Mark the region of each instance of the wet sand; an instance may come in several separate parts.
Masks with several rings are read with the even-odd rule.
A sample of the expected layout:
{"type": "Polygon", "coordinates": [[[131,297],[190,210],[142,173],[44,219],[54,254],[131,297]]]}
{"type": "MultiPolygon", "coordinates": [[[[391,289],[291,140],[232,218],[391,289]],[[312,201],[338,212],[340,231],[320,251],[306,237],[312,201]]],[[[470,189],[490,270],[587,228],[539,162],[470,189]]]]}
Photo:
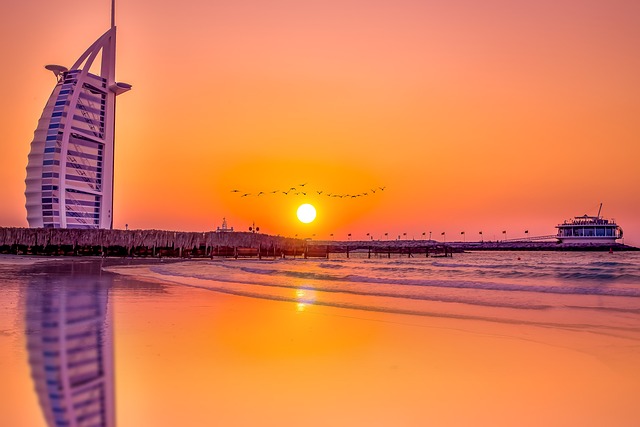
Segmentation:
{"type": "Polygon", "coordinates": [[[382,426],[637,426],[640,420],[634,404],[640,392],[639,346],[637,340],[577,331],[473,321],[366,312],[225,295],[205,290],[169,285],[165,287],[167,294],[153,299],[133,299],[117,294],[116,349],[119,425],[178,425],[291,426],[295,425],[382,426]]]}
{"type": "MultiPolygon", "coordinates": [[[[613,335],[573,329],[372,312],[242,297],[148,279],[141,281],[130,276],[109,275],[113,280],[110,302],[114,320],[116,407],[118,426],[425,426],[610,426],[629,427],[640,425],[636,401],[640,391],[640,339],[635,332],[613,335]]],[[[0,318],[0,370],[7,393],[0,401],[0,419],[3,425],[38,427],[44,425],[30,379],[24,337],[20,335],[20,279],[15,278],[3,283],[0,318]]]]}

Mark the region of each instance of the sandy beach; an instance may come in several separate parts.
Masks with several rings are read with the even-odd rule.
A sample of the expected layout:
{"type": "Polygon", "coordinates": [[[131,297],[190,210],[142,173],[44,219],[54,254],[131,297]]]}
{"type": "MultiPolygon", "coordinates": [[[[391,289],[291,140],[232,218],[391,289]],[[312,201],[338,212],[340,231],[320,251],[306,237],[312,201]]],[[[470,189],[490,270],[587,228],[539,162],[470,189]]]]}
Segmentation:
{"type": "MultiPolygon", "coordinates": [[[[110,281],[114,341],[117,426],[294,426],[603,426],[637,426],[640,422],[635,401],[640,392],[640,336],[635,329],[616,334],[581,329],[575,326],[555,327],[357,310],[225,294],[189,285],[202,285],[192,278],[180,278],[181,284],[163,281],[143,266],[112,269],[121,272],[128,270],[131,275],[101,273],[99,269],[74,266],[74,274],[82,273],[84,280],[98,275],[110,281]]],[[[44,427],[32,388],[19,315],[25,275],[6,272],[2,293],[0,373],[11,390],[11,397],[2,399],[0,413],[5,425],[44,427]]],[[[71,270],[58,268],[56,274],[62,276],[71,270]]]]}
{"type": "Polygon", "coordinates": [[[427,425],[450,426],[599,426],[604,425],[633,426],[639,419],[633,407],[640,388],[640,371],[637,365],[637,350],[615,347],[616,338],[572,337],[570,332],[538,330],[532,327],[468,324],[464,321],[418,318],[410,316],[364,313],[349,310],[315,307],[299,311],[294,304],[214,294],[203,290],[168,287],[171,296],[156,302],[135,302],[135,311],[121,304],[117,312],[120,341],[117,349],[120,425],[206,425],[213,420],[219,425],[261,425],[420,426],[427,425]]]}

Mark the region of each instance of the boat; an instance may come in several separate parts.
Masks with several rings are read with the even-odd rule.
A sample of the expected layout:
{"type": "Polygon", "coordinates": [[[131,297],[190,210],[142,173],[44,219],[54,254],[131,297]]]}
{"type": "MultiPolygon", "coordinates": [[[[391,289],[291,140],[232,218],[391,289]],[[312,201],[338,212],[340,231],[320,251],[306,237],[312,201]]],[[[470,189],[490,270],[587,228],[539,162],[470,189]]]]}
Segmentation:
{"type": "Polygon", "coordinates": [[[586,214],[582,216],[577,216],[556,226],[558,230],[556,237],[560,243],[568,243],[605,244],[615,244],[617,239],[623,238],[623,230],[614,219],[606,219],[601,216],[602,202],[596,216],[590,216],[586,214]]]}

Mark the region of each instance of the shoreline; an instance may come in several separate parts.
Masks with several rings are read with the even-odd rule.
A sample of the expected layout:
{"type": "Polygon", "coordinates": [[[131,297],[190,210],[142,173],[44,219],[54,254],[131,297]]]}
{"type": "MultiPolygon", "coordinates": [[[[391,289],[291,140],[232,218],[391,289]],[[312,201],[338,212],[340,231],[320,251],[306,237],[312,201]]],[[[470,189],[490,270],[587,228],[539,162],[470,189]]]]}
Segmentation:
{"type": "MultiPolygon", "coordinates": [[[[200,287],[201,280],[182,276],[177,284],[146,274],[114,274],[99,268],[101,264],[132,267],[129,272],[146,269],[140,265],[161,265],[158,259],[42,258],[46,263],[27,268],[33,275],[17,274],[0,295],[6,305],[3,328],[0,374],[13,386],[12,398],[0,404],[4,418],[14,425],[44,426],[31,382],[24,335],[12,319],[20,316],[19,289],[43,283],[55,288],[71,277],[71,286],[103,277],[111,283],[109,302],[114,318],[116,404],[118,425],[172,426],[176,425],[293,426],[301,423],[314,427],[363,425],[416,427],[426,425],[511,427],[559,426],[636,426],[639,418],[633,402],[640,391],[640,371],[637,367],[638,330],[631,334],[603,334],[591,328],[581,328],[572,321],[555,327],[545,324],[491,322],[483,319],[423,316],[320,305],[282,301],[227,294],[200,287]],[[88,265],[79,269],[78,261],[88,265]]],[[[34,258],[8,256],[19,263],[34,258]]],[[[558,317],[570,312],[567,307],[558,309],[558,317]]],[[[189,269],[203,263],[184,261],[189,269]]],[[[450,314],[447,303],[436,304],[450,314]]]]}

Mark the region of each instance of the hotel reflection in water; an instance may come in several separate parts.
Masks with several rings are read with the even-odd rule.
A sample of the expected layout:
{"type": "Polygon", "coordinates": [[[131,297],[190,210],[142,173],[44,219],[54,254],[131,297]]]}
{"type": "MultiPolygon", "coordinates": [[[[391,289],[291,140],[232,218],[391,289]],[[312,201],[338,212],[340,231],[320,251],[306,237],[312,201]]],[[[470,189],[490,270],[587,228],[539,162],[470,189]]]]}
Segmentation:
{"type": "Polygon", "coordinates": [[[27,292],[26,323],[27,344],[32,378],[41,409],[48,426],[83,427],[115,427],[113,352],[113,342],[111,314],[108,308],[110,278],[84,276],[87,278],[57,276],[55,279],[35,278],[27,292]]]}

